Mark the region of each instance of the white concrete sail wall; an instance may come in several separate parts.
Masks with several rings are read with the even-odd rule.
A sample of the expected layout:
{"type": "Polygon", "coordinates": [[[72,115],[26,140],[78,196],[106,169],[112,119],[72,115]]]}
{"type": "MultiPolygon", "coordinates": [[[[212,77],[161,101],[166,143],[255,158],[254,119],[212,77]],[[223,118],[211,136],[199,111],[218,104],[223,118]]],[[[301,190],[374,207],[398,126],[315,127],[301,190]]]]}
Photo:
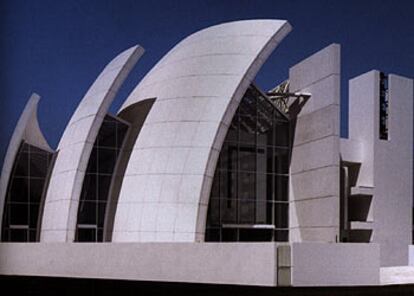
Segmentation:
{"type": "Polygon", "coordinates": [[[243,95],[264,62],[282,39],[287,35],[291,28],[285,20],[248,20],[228,23],[211,27],[195,33],[178,44],[151,70],[132,93],[121,109],[148,98],[156,98],[134,146],[122,185],[114,225],[113,242],[137,241],[200,241],[204,239],[205,223],[210,189],[218,155],[229,125],[243,95]]]}
{"type": "Polygon", "coordinates": [[[104,118],[120,87],[144,51],[141,46],[134,46],[120,54],[108,64],[97,78],[83,98],[71,119],[62,137],[58,147],[58,152],[46,196],[41,231],[41,241],[51,241],[70,242],[74,240],[79,200],[85,173],[92,148],[104,118]]]}
{"type": "Polygon", "coordinates": [[[305,104],[298,116],[296,122],[290,171],[291,175],[290,200],[290,240],[295,242],[299,241],[315,241],[334,242],[338,239],[339,231],[339,170],[340,160],[339,156],[340,92],[340,45],[332,44],[292,67],[289,72],[290,86],[290,92],[306,92],[311,93],[311,97],[305,104]]]}
{"type": "Polygon", "coordinates": [[[11,176],[14,163],[22,141],[47,151],[53,152],[44,137],[39,126],[37,116],[37,109],[40,98],[37,94],[32,94],[27,103],[20,117],[9,143],[3,164],[0,181],[0,230],[2,226],[4,205],[6,198],[8,184],[11,176]]]}

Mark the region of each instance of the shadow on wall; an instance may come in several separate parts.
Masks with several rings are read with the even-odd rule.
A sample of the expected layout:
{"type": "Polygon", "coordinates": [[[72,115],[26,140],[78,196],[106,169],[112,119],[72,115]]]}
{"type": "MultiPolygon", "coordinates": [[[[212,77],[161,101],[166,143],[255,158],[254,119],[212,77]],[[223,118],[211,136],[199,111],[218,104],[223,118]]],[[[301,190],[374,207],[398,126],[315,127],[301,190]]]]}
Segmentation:
{"type": "MultiPolygon", "coordinates": [[[[311,97],[299,97],[289,106],[289,110],[288,112],[290,120],[291,131],[289,132],[291,133],[290,140],[291,142],[289,146],[293,148],[295,136],[296,127],[297,119],[298,116],[301,111],[310,98],[311,97]]],[[[291,162],[292,156],[292,155],[289,158],[291,162]]],[[[290,152],[291,153],[293,149],[292,148],[290,152]]],[[[290,167],[290,162],[289,165],[290,167]]]]}
{"type": "Polygon", "coordinates": [[[137,139],[146,118],[151,109],[152,106],[155,101],[155,98],[150,98],[131,105],[119,113],[118,116],[131,124],[122,149],[123,152],[117,165],[114,172],[114,180],[110,191],[105,218],[105,228],[104,241],[108,242],[112,241],[112,237],[115,218],[116,211],[123,178],[135,143],[137,139]]]}

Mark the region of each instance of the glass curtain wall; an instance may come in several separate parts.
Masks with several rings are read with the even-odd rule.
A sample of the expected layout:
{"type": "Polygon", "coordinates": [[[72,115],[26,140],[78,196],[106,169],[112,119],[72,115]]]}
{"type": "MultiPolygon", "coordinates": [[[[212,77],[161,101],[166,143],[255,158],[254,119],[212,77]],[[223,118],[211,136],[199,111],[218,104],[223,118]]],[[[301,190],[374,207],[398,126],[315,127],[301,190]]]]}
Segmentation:
{"type": "Polygon", "coordinates": [[[120,155],[123,142],[128,129],[128,125],[111,116],[107,115],[104,120],[98,134],[91,153],[83,184],[78,211],[75,240],[81,242],[102,242],[106,209],[111,184],[116,163],[119,155],[120,155]]]}
{"type": "Polygon", "coordinates": [[[290,127],[288,119],[262,94],[252,85],[247,91],[240,104],[231,123],[220,154],[212,186],[209,205],[206,232],[206,241],[288,241],[288,194],[290,151],[290,127]]]}
{"type": "Polygon", "coordinates": [[[38,224],[41,211],[42,198],[44,194],[44,189],[48,176],[48,172],[54,154],[23,142],[22,143],[16,157],[10,180],[8,186],[4,209],[2,229],[2,241],[7,242],[32,242],[37,241],[39,228],[38,224]]]}

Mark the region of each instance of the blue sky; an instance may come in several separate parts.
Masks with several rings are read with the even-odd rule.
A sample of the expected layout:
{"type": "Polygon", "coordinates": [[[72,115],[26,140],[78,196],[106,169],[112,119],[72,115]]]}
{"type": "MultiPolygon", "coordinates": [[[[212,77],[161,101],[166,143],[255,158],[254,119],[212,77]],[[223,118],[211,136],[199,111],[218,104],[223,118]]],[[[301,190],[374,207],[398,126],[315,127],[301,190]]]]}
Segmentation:
{"type": "MultiPolygon", "coordinates": [[[[340,43],[342,47],[342,81],[341,90],[343,115],[347,116],[347,80],[372,69],[376,69],[414,78],[414,1],[409,0],[389,1],[313,1],[309,0],[261,1],[178,1],[82,0],[61,1],[39,0],[35,1],[1,0],[0,5],[0,121],[0,159],[3,159],[8,143],[16,123],[31,93],[36,92],[42,96],[39,107],[39,119],[41,127],[51,146],[55,148],[75,108],[93,81],[107,63],[120,52],[133,45],[139,44],[145,48],[146,52],[130,75],[110,111],[116,111],[136,84],[166,52],[187,35],[211,25],[234,20],[263,18],[287,19],[294,29],[271,56],[256,78],[256,83],[264,89],[270,88],[286,78],[290,66],[331,43],[340,43]]],[[[347,120],[342,119],[342,134],[347,134],[347,120]]]]}

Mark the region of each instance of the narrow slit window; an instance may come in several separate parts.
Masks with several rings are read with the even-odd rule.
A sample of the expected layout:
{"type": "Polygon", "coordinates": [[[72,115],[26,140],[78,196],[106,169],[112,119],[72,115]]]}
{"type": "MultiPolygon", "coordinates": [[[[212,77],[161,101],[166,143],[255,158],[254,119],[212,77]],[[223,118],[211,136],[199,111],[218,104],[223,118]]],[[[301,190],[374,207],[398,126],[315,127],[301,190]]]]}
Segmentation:
{"type": "Polygon", "coordinates": [[[85,175],[78,209],[77,222],[75,241],[82,242],[102,242],[103,239],[106,209],[112,181],[115,168],[121,152],[123,142],[128,129],[128,125],[117,118],[107,115],[104,120],[100,129],[92,150],[85,175]]]}
{"type": "Polygon", "coordinates": [[[389,138],[389,97],[388,78],[385,74],[381,72],[380,75],[380,100],[379,121],[380,119],[379,126],[379,131],[380,139],[383,140],[388,140],[389,138]]]}
{"type": "Polygon", "coordinates": [[[5,242],[33,242],[37,241],[39,229],[39,217],[41,213],[41,206],[44,195],[44,188],[47,180],[53,157],[53,153],[31,145],[25,142],[22,142],[18,151],[12,171],[7,190],[6,201],[4,207],[1,239],[5,242]]]}

